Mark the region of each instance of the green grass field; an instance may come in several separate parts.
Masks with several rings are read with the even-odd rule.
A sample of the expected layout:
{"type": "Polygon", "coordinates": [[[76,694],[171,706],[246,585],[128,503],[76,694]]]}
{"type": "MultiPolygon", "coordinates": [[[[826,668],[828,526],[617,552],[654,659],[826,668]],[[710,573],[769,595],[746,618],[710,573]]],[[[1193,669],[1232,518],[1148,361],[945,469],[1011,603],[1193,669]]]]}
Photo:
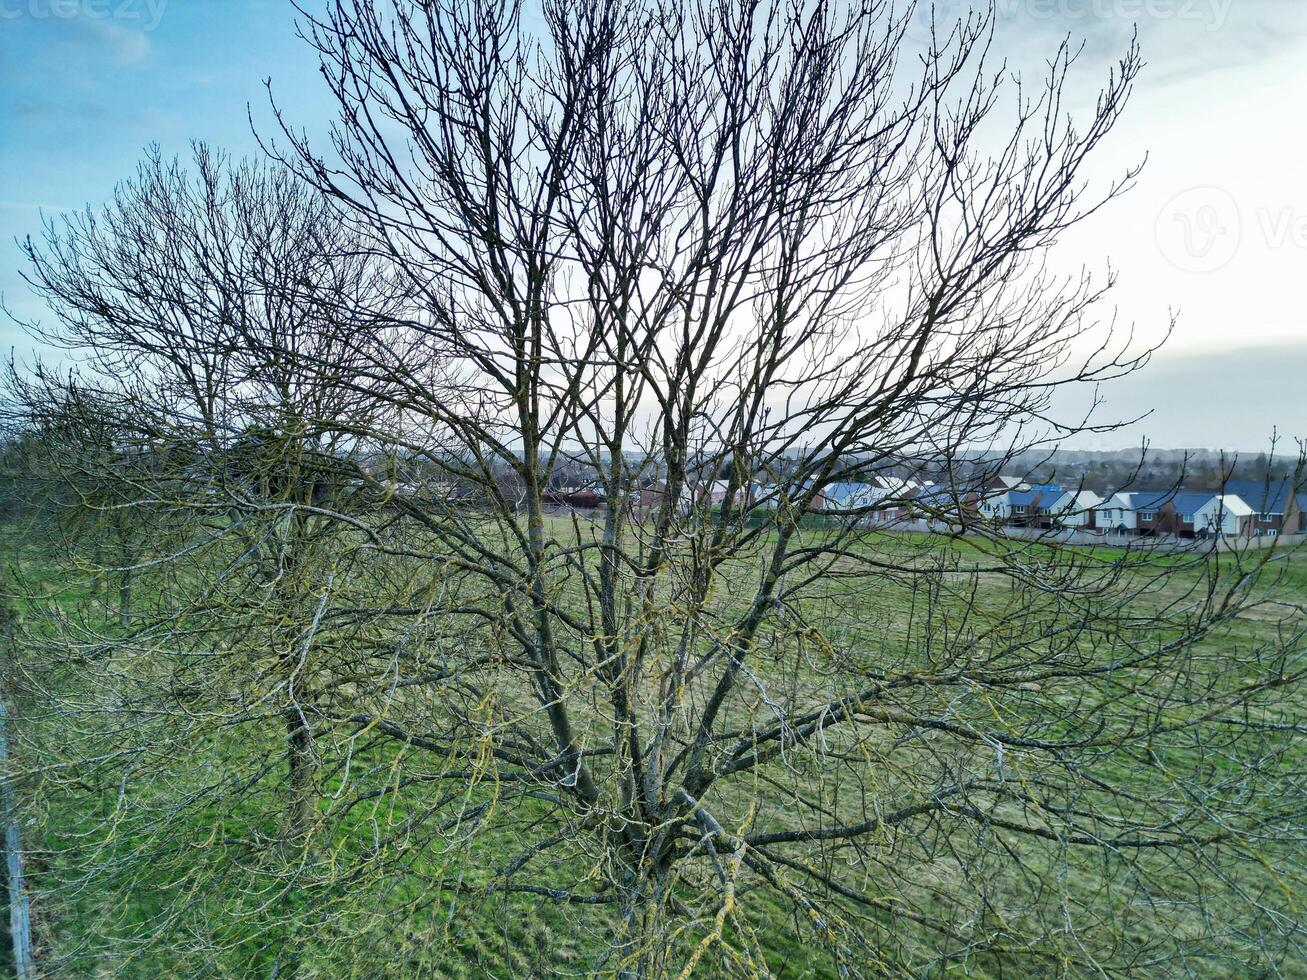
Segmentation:
{"type": "MultiPolygon", "coordinates": [[[[262,784],[217,807],[199,791],[222,776],[276,766],[284,742],[275,727],[227,737],[220,727],[167,746],[165,754],[186,753],[185,765],[160,764],[165,776],[135,786],[143,805],[195,795],[167,812],[171,822],[158,837],[145,832],[149,820],[122,819],[121,785],[108,765],[44,775],[51,754],[64,760],[108,751],[131,732],[113,734],[31,710],[21,740],[22,787],[31,802],[26,825],[40,956],[55,976],[269,976],[279,968],[288,935],[265,926],[274,912],[314,923],[299,964],[302,976],[487,977],[585,975],[602,952],[612,921],[604,907],[566,906],[524,895],[477,895],[476,886],[516,853],[523,835],[550,831],[546,811],[522,807],[485,834],[398,857],[392,875],[351,887],[335,882],[304,909],[269,883],[252,857],[272,792],[262,784]],[[184,910],[168,927],[169,949],[134,940],[179,904],[184,910]],[[90,845],[106,874],[80,878],[90,845]]],[[[1113,943],[1160,951],[1106,972],[1142,976],[1307,976],[1302,916],[1306,867],[1298,823],[1226,852],[1198,889],[1185,880],[1191,871],[1159,851],[1136,859],[1031,837],[1004,839],[1010,861],[967,868],[965,860],[906,838],[885,840],[878,862],[907,861],[903,876],[884,882],[887,902],[879,927],[905,950],[919,950],[939,941],[929,930],[892,911],[890,899],[909,898],[914,908],[936,908],[955,927],[1036,937],[1071,921],[1083,936],[1085,958],[1057,954],[1055,944],[992,941],[988,953],[935,964],[932,973],[982,977],[1093,974],[1085,963],[1107,956],[1113,943]],[[951,897],[972,890],[979,894],[971,921],[951,897]]],[[[840,577],[835,567],[828,583],[803,605],[803,615],[822,645],[908,662],[914,657],[907,586],[840,577]]],[[[61,562],[34,539],[8,534],[3,555],[7,600],[38,635],[51,615],[102,625],[113,618],[111,592],[61,562]]],[[[1295,627],[1307,588],[1307,554],[1279,559],[1258,587],[1265,602],[1201,641],[1198,658],[1239,672],[1247,651],[1295,627]]],[[[839,976],[807,924],[771,892],[757,891],[742,901],[742,928],[754,932],[771,974],[784,977],[839,976]]],[[[1112,757],[1095,772],[1142,790],[1188,764],[1203,746],[1160,746],[1151,758],[1112,757]]],[[[890,733],[872,749],[887,799],[906,791],[914,768],[934,765],[928,753],[890,733]]],[[[1135,573],[1169,567],[1170,579],[1135,600],[1140,614],[1183,598],[1208,571],[1190,558],[1157,555],[1135,573]]],[[[337,823],[329,850],[336,868],[366,850],[381,811],[362,806],[337,823]]],[[[976,588],[987,628],[1000,629],[1019,601],[1005,579],[982,575],[976,588]]],[[[862,545],[871,554],[911,548],[924,554],[971,553],[974,545],[926,537],[870,536],[862,545]]],[[[718,806],[747,808],[733,793],[758,794],[757,821],[782,820],[790,799],[781,785],[722,790],[718,806]]],[[[1307,696],[1293,685],[1280,691],[1263,720],[1300,725],[1307,716],[1307,696]]],[[[360,784],[383,779],[402,754],[391,744],[359,758],[360,784]]],[[[385,825],[400,826],[425,804],[422,792],[387,803],[385,825]]],[[[1299,789],[1306,756],[1299,731],[1280,766],[1299,789]]],[[[827,777],[811,756],[775,777],[817,784],[827,777]]],[[[495,806],[495,790],[485,785],[467,788],[465,807],[495,806]]],[[[1075,702],[1082,690],[1040,690],[1041,700],[1075,702]]],[[[744,973],[705,959],[696,976],[744,973]]],[[[562,878],[585,870],[574,857],[553,870],[562,878]]],[[[955,854],[979,854],[973,841],[951,843],[955,854]]],[[[498,691],[501,707],[521,700],[524,692],[498,691]]],[[[79,677],[63,671],[52,678],[75,688],[79,677]]],[[[723,613],[740,601],[729,593],[717,600],[723,613]]],[[[794,683],[824,684],[819,671],[794,683]]],[[[148,609],[152,600],[147,585],[137,602],[148,609]]],[[[1088,562],[1117,558],[1101,549],[1088,562]]],[[[1224,764],[1218,750],[1202,766],[1224,764]]]]}

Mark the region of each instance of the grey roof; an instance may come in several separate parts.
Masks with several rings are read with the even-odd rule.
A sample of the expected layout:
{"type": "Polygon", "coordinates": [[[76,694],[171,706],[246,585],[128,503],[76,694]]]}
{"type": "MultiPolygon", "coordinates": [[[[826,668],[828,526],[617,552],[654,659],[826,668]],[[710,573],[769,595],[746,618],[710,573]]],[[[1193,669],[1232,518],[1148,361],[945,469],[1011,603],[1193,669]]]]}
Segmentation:
{"type": "Polygon", "coordinates": [[[1180,492],[1175,494],[1172,501],[1177,512],[1183,514],[1191,514],[1200,509],[1218,495],[1214,492],[1202,491],[1204,492],[1180,492]]]}
{"type": "Polygon", "coordinates": [[[1194,513],[1218,495],[1215,491],[1208,491],[1144,490],[1118,494],[1125,499],[1132,510],[1151,512],[1159,510],[1170,502],[1178,513],[1194,513]]]}
{"type": "Polygon", "coordinates": [[[1236,495],[1243,499],[1253,510],[1260,513],[1283,514],[1288,504],[1292,488],[1288,476],[1270,480],[1230,480],[1225,483],[1223,493],[1236,495]]]}
{"type": "Polygon", "coordinates": [[[917,503],[930,507],[944,507],[960,501],[964,501],[970,495],[982,495],[984,491],[981,485],[959,485],[937,484],[919,489],[912,498],[917,503]]]}

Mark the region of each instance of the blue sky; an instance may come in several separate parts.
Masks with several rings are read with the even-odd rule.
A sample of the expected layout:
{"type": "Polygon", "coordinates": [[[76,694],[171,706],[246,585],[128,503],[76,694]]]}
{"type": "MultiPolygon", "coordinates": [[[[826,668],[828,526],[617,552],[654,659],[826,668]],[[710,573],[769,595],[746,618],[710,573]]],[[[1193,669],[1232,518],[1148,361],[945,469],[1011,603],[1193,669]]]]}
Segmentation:
{"type": "MultiPolygon", "coordinates": [[[[9,305],[25,315],[40,312],[15,273],[19,260],[13,239],[39,227],[39,208],[51,213],[106,200],[116,182],[131,175],[146,146],[157,141],[167,154],[185,153],[190,139],[203,139],[238,154],[259,152],[246,116],[249,105],[265,125],[269,116],[263,80],[274,75],[276,88],[299,120],[325,119],[328,108],[305,45],[294,34],[294,9],[284,0],[101,0],[102,8],[89,0],[65,0],[70,7],[60,9],[58,0],[0,0],[0,289],[9,305]],[[75,11],[76,16],[56,16],[62,10],[75,11]]],[[[0,325],[0,339],[6,348],[22,342],[22,336],[8,323],[0,325]]]]}
{"type": "MultiPolygon", "coordinates": [[[[1136,191],[1066,239],[1054,259],[1068,268],[1101,268],[1108,258],[1120,273],[1117,316],[1144,337],[1157,336],[1176,309],[1181,321],[1171,345],[1148,371],[1105,392],[1122,417],[1142,406],[1159,409],[1146,423],[1111,438],[1114,446],[1148,436],[1163,445],[1257,449],[1277,425],[1282,435],[1307,435],[1307,400],[1293,392],[1307,376],[1307,309],[1299,285],[1307,273],[1307,35],[1307,3],[1300,0],[996,0],[1000,13],[997,47],[1013,68],[1034,71],[1067,33],[1086,43],[1073,97],[1090,104],[1106,70],[1137,27],[1148,65],[1130,110],[1099,159],[1100,176],[1109,177],[1147,151],[1150,161],[1136,191]]],[[[52,213],[103,201],[154,141],[168,154],[186,153],[189,140],[202,139],[240,155],[258,153],[246,114],[250,105],[262,131],[272,131],[263,80],[269,76],[290,120],[314,130],[324,126],[331,110],[310,52],[294,31],[295,12],[288,0],[0,0],[0,292],[14,312],[31,318],[42,312],[18,277],[15,238],[39,229],[39,209],[52,213]]],[[[28,341],[12,324],[0,321],[0,347],[26,349],[28,341]]],[[[944,16],[968,6],[968,0],[938,0],[944,16]]]]}

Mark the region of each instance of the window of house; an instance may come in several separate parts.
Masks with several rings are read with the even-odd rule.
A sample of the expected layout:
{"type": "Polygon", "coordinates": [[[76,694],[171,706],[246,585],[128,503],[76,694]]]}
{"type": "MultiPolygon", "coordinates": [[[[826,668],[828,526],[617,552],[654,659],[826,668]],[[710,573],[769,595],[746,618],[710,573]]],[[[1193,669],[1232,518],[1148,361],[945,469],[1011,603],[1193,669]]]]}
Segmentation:
{"type": "Polygon", "coordinates": [[[1193,514],[1189,513],[1179,515],[1182,521],[1188,523],[1192,523],[1194,519],[1193,514]]]}
{"type": "Polygon", "coordinates": [[[1143,521],[1151,520],[1155,517],[1153,512],[1140,512],[1138,516],[1140,520],[1145,520],[1143,521]]]}

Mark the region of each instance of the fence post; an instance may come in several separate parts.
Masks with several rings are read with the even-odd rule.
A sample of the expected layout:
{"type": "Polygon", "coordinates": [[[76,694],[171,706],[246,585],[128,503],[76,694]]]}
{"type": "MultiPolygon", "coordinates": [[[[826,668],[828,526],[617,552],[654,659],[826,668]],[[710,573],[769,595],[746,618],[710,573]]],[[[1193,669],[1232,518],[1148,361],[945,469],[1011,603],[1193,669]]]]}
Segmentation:
{"type": "Polygon", "coordinates": [[[16,980],[35,980],[36,973],[33,959],[29,902],[24,880],[20,834],[13,782],[11,778],[9,760],[8,723],[9,718],[5,701],[9,679],[9,653],[13,638],[12,610],[0,608],[0,817],[4,823],[9,909],[10,934],[12,939],[16,980]]]}

